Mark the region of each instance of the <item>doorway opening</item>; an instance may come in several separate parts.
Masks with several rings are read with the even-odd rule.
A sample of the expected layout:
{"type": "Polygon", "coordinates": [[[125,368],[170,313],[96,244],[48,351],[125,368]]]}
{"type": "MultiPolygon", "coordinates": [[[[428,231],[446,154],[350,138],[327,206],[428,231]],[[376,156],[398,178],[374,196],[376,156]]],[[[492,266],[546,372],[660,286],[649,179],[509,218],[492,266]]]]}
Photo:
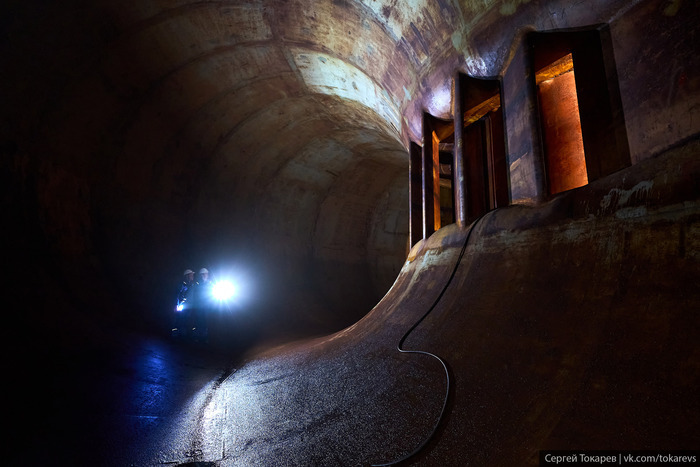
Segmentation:
{"type": "Polygon", "coordinates": [[[537,93],[542,131],[542,140],[548,186],[551,195],[588,184],[588,178],[576,87],[576,82],[572,54],[570,53],[537,71],[536,76],[537,93]]]}
{"type": "Polygon", "coordinates": [[[499,79],[480,79],[471,77],[459,72],[455,79],[455,121],[462,120],[461,128],[455,127],[455,150],[454,155],[457,174],[455,178],[461,185],[458,190],[463,195],[455,197],[457,215],[462,222],[470,222],[485,213],[498,207],[507,205],[510,201],[510,192],[506,154],[505,128],[501,101],[502,87],[499,79]]]}
{"type": "Polygon", "coordinates": [[[542,160],[546,173],[545,191],[551,195],[579,187],[631,165],[626,131],[609,28],[604,25],[588,29],[530,33],[529,40],[532,50],[535,94],[537,99],[539,126],[542,148],[542,160]]]}
{"type": "Polygon", "coordinates": [[[453,187],[453,155],[452,148],[453,144],[451,143],[441,143],[439,146],[439,175],[440,197],[440,225],[443,226],[451,224],[455,222],[455,218],[453,198],[454,194],[453,187]]]}
{"type": "Polygon", "coordinates": [[[454,222],[453,191],[452,153],[454,126],[452,121],[440,119],[424,112],[423,123],[423,171],[423,181],[424,205],[423,209],[424,217],[424,238],[428,237],[443,226],[454,222]]]}

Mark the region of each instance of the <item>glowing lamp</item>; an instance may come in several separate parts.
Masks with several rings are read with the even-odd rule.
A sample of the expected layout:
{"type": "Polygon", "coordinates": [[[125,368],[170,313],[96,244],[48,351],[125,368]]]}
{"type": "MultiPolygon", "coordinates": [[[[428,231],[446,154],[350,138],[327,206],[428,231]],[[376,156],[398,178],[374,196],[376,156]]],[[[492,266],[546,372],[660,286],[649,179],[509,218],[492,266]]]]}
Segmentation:
{"type": "Polygon", "coordinates": [[[236,293],[236,289],[234,285],[230,281],[226,280],[222,280],[215,283],[212,289],[212,291],[214,298],[220,301],[225,301],[231,299],[236,293]]]}

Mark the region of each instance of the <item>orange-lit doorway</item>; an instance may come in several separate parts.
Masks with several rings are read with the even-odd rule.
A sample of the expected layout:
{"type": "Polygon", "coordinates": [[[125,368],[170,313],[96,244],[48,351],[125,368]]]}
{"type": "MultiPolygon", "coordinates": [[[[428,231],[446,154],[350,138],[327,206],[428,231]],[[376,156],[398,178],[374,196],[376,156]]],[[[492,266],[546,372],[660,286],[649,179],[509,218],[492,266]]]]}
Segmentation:
{"type": "Polygon", "coordinates": [[[584,185],[630,165],[630,156],[610,32],[606,25],[572,31],[537,32],[530,34],[529,39],[532,51],[533,70],[539,114],[543,162],[546,175],[546,191],[551,195],[584,185]]]}
{"type": "Polygon", "coordinates": [[[588,179],[576,88],[576,81],[572,56],[570,53],[537,71],[536,76],[537,92],[542,130],[542,141],[549,193],[554,194],[588,184],[588,179]]]}
{"type": "Polygon", "coordinates": [[[454,131],[453,121],[440,119],[424,112],[423,119],[423,141],[422,152],[423,198],[424,238],[428,238],[431,234],[443,226],[454,221],[454,215],[452,203],[452,189],[451,144],[448,140],[452,138],[454,131]]]}

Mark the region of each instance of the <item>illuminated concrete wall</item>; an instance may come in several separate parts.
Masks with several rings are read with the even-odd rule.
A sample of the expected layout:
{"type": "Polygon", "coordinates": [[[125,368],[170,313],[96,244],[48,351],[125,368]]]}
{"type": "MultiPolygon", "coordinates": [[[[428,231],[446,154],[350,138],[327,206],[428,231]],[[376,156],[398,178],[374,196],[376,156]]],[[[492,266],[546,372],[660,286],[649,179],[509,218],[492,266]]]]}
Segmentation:
{"type": "MultiPolygon", "coordinates": [[[[529,202],[547,197],[526,33],[609,24],[632,163],[642,161],[666,148],[695,137],[700,128],[697,56],[693,46],[699,23],[696,2],[614,0],[573,4],[564,0],[543,2],[424,1],[253,1],[222,3],[101,0],[87,4],[76,0],[65,2],[13,2],[4,7],[1,70],[3,172],[7,177],[5,204],[13,204],[22,223],[17,232],[36,226],[51,255],[79,297],[103,283],[157,322],[168,313],[173,284],[185,267],[240,268],[256,279],[247,307],[257,307],[267,321],[315,323],[324,328],[342,326],[362,316],[387,290],[406,253],[408,228],[408,146],[421,139],[422,113],[449,120],[452,106],[452,78],[457,69],[473,77],[501,77],[511,202],[529,202]]],[[[10,251],[11,263],[21,261],[10,251]]]]}

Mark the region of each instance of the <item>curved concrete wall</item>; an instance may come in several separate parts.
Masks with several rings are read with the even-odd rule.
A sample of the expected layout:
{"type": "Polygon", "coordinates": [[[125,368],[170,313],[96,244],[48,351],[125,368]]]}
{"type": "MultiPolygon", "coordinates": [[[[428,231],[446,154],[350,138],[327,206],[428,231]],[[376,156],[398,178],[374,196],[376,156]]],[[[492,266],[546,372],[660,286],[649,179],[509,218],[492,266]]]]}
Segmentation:
{"type": "MultiPolygon", "coordinates": [[[[352,465],[390,465],[410,454],[404,465],[463,465],[486,466],[539,465],[539,450],[682,450],[697,445],[698,332],[700,195],[697,179],[699,143],[675,150],[536,207],[514,206],[494,211],[468,227],[447,226],[413,248],[394,286],[370,313],[351,327],[326,337],[280,346],[255,356],[224,383],[216,403],[228,407],[225,431],[204,428],[204,438],[213,446],[255,445],[255,449],[224,449],[223,457],[234,463],[273,463],[282,456],[302,465],[309,463],[352,465]]],[[[202,454],[204,459],[219,459],[223,452],[213,449],[202,454]]]]}
{"type": "MultiPolygon", "coordinates": [[[[453,376],[448,409],[437,436],[416,459],[426,464],[520,465],[534,463],[536,449],[580,447],[673,449],[697,446],[698,355],[698,153],[700,69],[696,48],[700,10],[698,2],[657,0],[565,1],[204,1],[6,1],[0,20],[0,185],[5,222],[2,231],[2,260],[7,272],[9,329],[22,331],[17,352],[30,359],[13,359],[9,374],[28,382],[50,362],[58,375],[39,404],[17,404],[12,419],[26,419],[25,408],[42,421],[74,385],[64,386],[63,363],[73,361],[88,380],[113,357],[107,350],[122,334],[109,316],[166,330],[176,283],[183,268],[206,266],[217,272],[242,271],[251,279],[249,299],[234,322],[219,316],[212,337],[228,342],[240,323],[250,344],[271,327],[286,337],[348,328],[326,337],[260,354],[241,371],[243,386],[263,382],[281,401],[253,391],[270,418],[254,428],[269,431],[284,416],[296,424],[296,459],[313,461],[325,453],[330,464],[341,451],[349,463],[391,460],[409,452],[429,434],[446,390],[440,366],[395,352],[396,341],[432,306],[432,312],[410,336],[405,347],[431,350],[445,359],[453,376]],[[407,146],[421,140],[423,113],[450,118],[455,71],[502,80],[511,205],[479,221],[448,290],[435,302],[456,263],[467,232],[451,225],[421,242],[407,258],[407,146]],[[588,27],[603,22],[609,29],[632,166],[553,198],[546,196],[527,32],[588,27]],[[324,401],[323,410],[306,402],[312,387],[324,401]]],[[[255,437],[248,420],[231,410],[230,428],[255,437]]],[[[280,454],[271,437],[272,448],[246,451],[259,459],[280,454]]],[[[115,388],[91,396],[99,405],[115,388]]],[[[78,388],[71,400],[80,403],[87,388],[78,388]]],[[[48,425],[65,428],[63,419],[48,425]]]]}
{"type": "Polygon", "coordinates": [[[158,427],[164,434],[142,451],[116,455],[120,458],[188,462],[180,446],[199,446],[198,461],[238,465],[270,465],[284,460],[293,465],[433,465],[514,466],[539,465],[539,450],[611,450],[615,453],[645,449],[668,453],[697,446],[698,334],[700,194],[698,183],[700,143],[692,146],[672,151],[535,207],[513,206],[493,211],[468,227],[447,226],[413,248],[393,287],[369,314],[350,327],[328,336],[288,343],[254,354],[234,372],[230,371],[176,427],[164,420],[158,427]]]}

